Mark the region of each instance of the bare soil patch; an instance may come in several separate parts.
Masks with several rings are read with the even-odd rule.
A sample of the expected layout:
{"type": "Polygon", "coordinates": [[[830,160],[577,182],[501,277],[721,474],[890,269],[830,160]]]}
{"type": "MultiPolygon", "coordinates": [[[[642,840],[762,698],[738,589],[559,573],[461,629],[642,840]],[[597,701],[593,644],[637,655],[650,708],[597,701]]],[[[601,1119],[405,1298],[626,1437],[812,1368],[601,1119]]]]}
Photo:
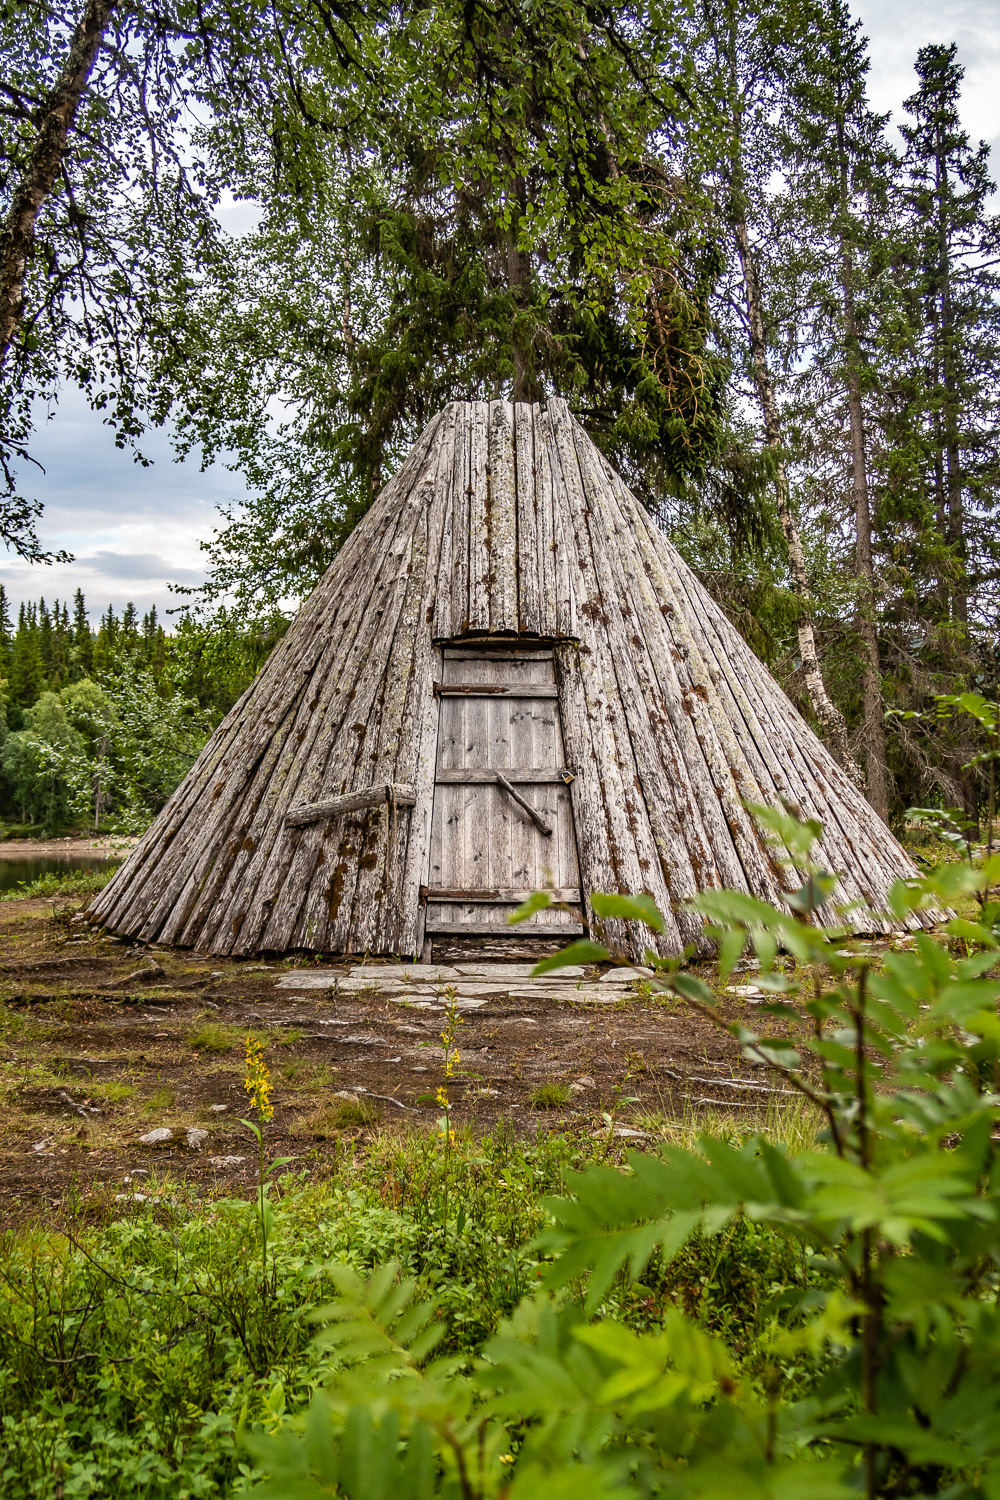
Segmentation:
{"type": "MultiPolygon", "coordinates": [[[[0,1223],[60,1217],[73,1200],[114,1202],[167,1171],[207,1194],[252,1191],[256,1173],[252,1141],[238,1117],[245,1112],[244,1043],[250,1031],[265,1040],[276,1114],[269,1131],[269,1154],[293,1156],[292,1168],[322,1168],[350,1136],[388,1125],[407,1131],[434,1128],[440,1112],[432,1093],[443,1082],[442,1015],[379,998],[336,996],[332,990],[278,991],[275,981],[291,967],[287,961],[228,962],[174,949],[136,947],[93,931],[70,902],[50,899],[13,902],[0,907],[0,1085],[4,1102],[0,1140],[0,1223]],[[141,1136],[158,1127],[173,1132],[165,1145],[144,1145],[141,1136]],[[193,1147],[187,1144],[188,1129],[208,1133],[193,1147]],[[357,1094],[371,1109],[343,1108],[357,1094]]],[[[638,998],[597,1006],[500,997],[462,1015],[459,1076],[451,1085],[454,1124],[484,1129],[506,1116],[520,1133],[622,1131],[623,1142],[640,1143],[650,1119],[684,1118],[709,1104],[737,1120],[771,1102],[767,1078],[744,1060],[733,1040],[678,1004],[638,998]]],[[[771,1033],[783,1030],[783,1022],[753,1013],[739,996],[721,995],[722,1011],[771,1033]]]]}

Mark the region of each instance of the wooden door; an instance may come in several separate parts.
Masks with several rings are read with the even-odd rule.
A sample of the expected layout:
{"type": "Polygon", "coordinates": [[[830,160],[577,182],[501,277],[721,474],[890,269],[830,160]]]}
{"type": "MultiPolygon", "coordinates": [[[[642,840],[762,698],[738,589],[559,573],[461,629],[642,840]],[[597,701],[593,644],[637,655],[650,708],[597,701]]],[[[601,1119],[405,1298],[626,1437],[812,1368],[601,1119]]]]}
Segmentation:
{"type": "Polygon", "coordinates": [[[425,933],[475,936],[571,937],[583,932],[579,871],[570,792],[572,772],[565,764],[553,659],[550,651],[444,648],[440,710],[425,933]],[[512,909],[532,891],[549,887],[571,908],[566,911],[544,911],[514,929],[505,925],[512,909]]]}

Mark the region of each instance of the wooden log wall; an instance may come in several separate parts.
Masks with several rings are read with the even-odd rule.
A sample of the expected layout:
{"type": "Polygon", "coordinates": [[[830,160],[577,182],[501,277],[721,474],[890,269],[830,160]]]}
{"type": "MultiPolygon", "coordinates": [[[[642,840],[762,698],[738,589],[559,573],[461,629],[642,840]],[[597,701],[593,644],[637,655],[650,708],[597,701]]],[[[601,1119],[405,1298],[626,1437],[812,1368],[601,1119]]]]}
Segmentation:
{"type": "MultiPolygon", "coordinates": [[[[859,901],[858,930],[889,930],[884,904],[892,881],[916,873],[904,852],[560,401],[545,406],[457,402],[434,419],[345,546],[250,689],[219,726],[190,773],[92,909],[112,932],[232,954],[293,950],[416,953],[422,938],[419,888],[427,879],[442,640],[525,634],[553,641],[579,852],[583,891],[646,890],[666,914],[665,953],[700,940],[701,924],[682,905],[697,890],[731,885],[776,902],[799,882],[770,852],[744,803],[790,801],[825,825],[820,859],[841,875],[840,897],[859,901]],[[357,807],[298,825],[286,816],[295,808],[344,798],[355,803],[377,785],[412,788],[412,804],[357,807]]],[[[646,937],[613,933],[640,953],[646,937]]]]}

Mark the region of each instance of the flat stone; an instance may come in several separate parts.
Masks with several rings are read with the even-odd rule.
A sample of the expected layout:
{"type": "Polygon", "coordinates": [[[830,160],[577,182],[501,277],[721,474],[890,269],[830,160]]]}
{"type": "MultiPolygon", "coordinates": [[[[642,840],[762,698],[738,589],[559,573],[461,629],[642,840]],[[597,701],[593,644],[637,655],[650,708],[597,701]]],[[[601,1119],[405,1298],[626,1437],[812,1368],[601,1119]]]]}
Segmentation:
{"type": "Polygon", "coordinates": [[[223,1155],[221,1156],[213,1156],[208,1159],[210,1164],[217,1169],[223,1169],[236,1166],[243,1163],[246,1159],[243,1155],[223,1155]]]}
{"type": "Polygon", "coordinates": [[[360,965],[351,967],[349,977],[353,980],[403,979],[418,983],[427,983],[448,982],[460,977],[459,967],[414,963],[410,964],[360,965]]]}
{"type": "MultiPolygon", "coordinates": [[[[411,1008],[439,1012],[445,1011],[447,1007],[443,1001],[438,999],[429,999],[421,995],[404,994],[386,996],[390,1003],[405,1005],[411,1008]]],[[[456,999],[455,1008],[460,1011],[482,1008],[488,1003],[486,998],[473,998],[463,997],[456,999]]]]}
{"type": "MultiPolygon", "coordinates": [[[[465,963],[456,965],[459,974],[466,977],[480,978],[498,981],[524,979],[532,978],[536,963],[520,963],[484,962],[482,963],[465,963]]],[[[557,971],[553,977],[583,978],[586,970],[580,966],[571,965],[557,971]]]]}
{"type": "Polygon", "coordinates": [[[587,986],[544,986],[540,983],[531,988],[520,986],[509,991],[509,998],[513,1000],[536,1001],[557,1001],[562,1003],[581,1004],[587,1003],[616,1004],[622,997],[620,990],[608,988],[601,989],[597,985],[587,986]]]}
{"type": "Polygon", "coordinates": [[[210,1106],[210,1112],[216,1114],[220,1114],[228,1111],[229,1106],[225,1104],[214,1104],[210,1106]]]}
{"type": "Polygon", "coordinates": [[[644,967],[615,967],[602,976],[599,982],[603,984],[615,984],[626,985],[654,977],[654,971],[644,967]]]}
{"type": "Polygon", "coordinates": [[[381,997],[391,997],[405,993],[415,993],[427,999],[446,999],[445,990],[454,990],[456,997],[485,997],[505,995],[509,989],[509,984],[470,980],[460,981],[450,981],[445,985],[417,985],[401,980],[390,980],[377,983],[371,980],[358,983],[350,980],[341,984],[338,992],[340,996],[372,994],[381,997]]]}
{"type": "Polygon", "coordinates": [[[185,1143],[188,1148],[195,1150],[199,1150],[204,1142],[208,1137],[209,1132],[201,1128],[189,1127],[186,1132],[185,1143]]]}
{"type": "Polygon", "coordinates": [[[280,976],[275,983],[277,988],[288,990],[331,989],[338,979],[342,980],[343,976],[320,970],[292,972],[280,976]]]}
{"type": "Polygon", "coordinates": [[[152,1130],[143,1135],[139,1138],[140,1143],[153,1146],[164,1145],[172,1141],[174,1137],[171,1129],[165,1127],[161,1127],[152,1130]]]}

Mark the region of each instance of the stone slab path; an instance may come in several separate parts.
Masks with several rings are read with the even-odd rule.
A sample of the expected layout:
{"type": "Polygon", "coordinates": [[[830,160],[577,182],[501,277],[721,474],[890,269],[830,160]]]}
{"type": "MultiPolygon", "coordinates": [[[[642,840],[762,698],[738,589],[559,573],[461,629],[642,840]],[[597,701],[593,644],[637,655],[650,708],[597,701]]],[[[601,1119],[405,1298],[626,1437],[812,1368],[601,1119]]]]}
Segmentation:
{"type": "Polygon", "coordinates": [[[450,965],[415,964],[354,965],[346,973],[331,969],[300,969],[280,975],[275,988],[289,991],[326,990],[345,997],[385,999],[393,1003],[427,1009],[445,1009],[448,991],[453,991],[459,1009],[478,1009],[493,999],[546,1000],[574,1004],[613,1004],[638,993],[638,986],[650,977],[651,971],[632,968],[613,969],[598,978],[588,978],[585,968],[572,965],[534,979],[532,963],[482,963],[450,965]]]}

